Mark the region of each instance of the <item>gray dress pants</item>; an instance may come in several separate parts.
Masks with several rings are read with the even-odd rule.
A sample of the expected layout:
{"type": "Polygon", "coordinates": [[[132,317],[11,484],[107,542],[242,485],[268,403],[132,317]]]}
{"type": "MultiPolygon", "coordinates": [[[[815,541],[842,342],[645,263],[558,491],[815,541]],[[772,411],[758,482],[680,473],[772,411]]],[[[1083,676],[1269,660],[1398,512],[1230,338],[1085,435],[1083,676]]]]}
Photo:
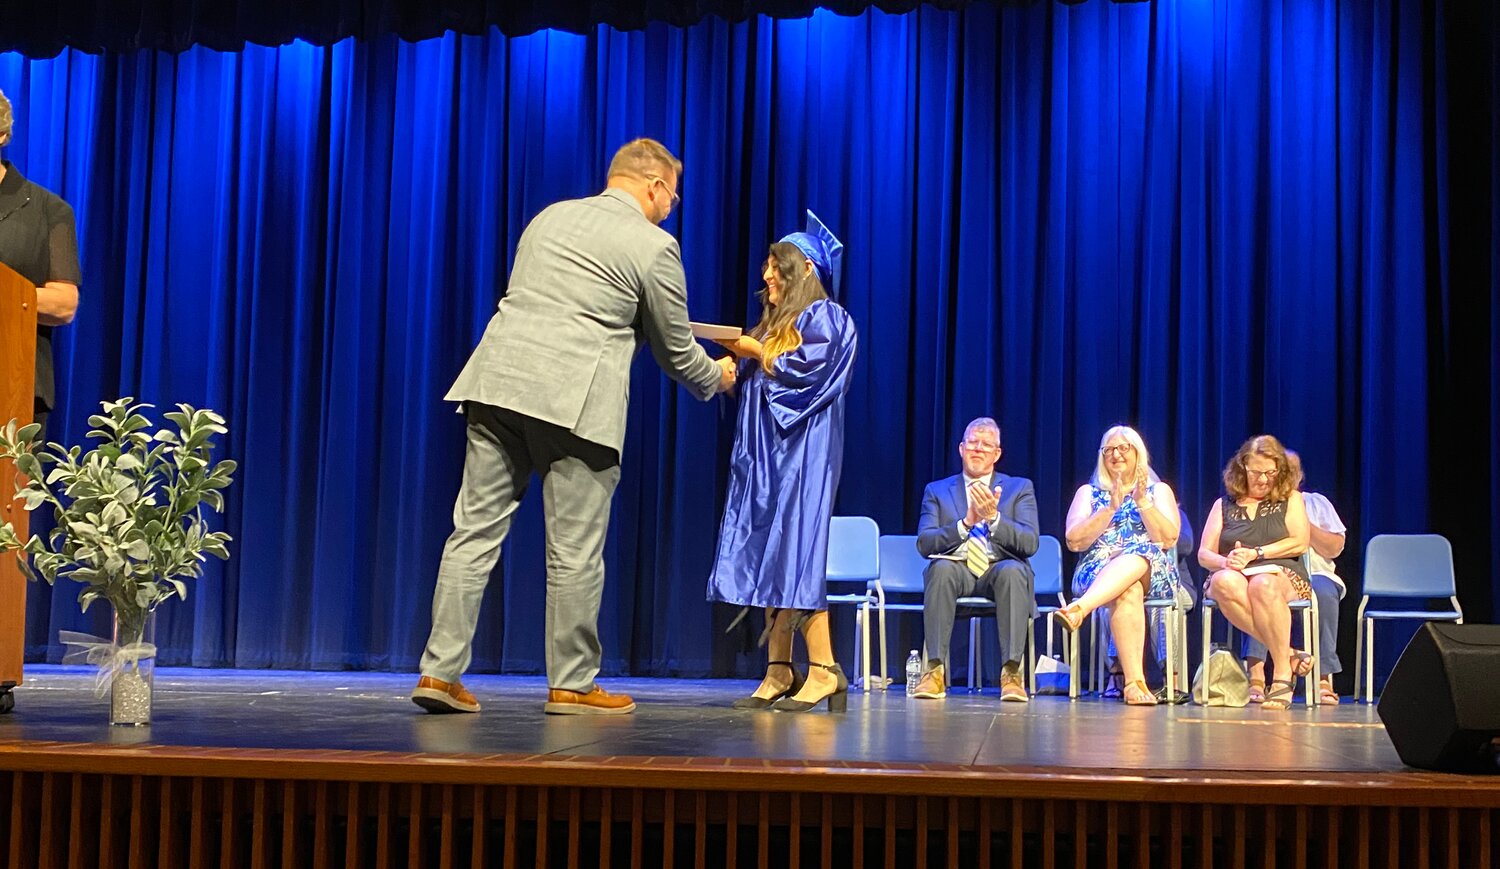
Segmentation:
{"type": "Polygon", "coordinates": [[[1028,625],[1035,611],[1034,580],[1021,562],[1009,559],[995,562],[982,577],[975,577],[963,563],[935,558],[924,569],[924,638],[929,662],[942,661],[951,673],[953,669],[948,659],[957,601],[960,597],[977,596],[989,598],[995,602],[1001,661],[1005,664],[1018,663],[1024,654],[1028,625]]]}
{"type": "Polygon", "coordinates": [[[583,692],[592,690],[602,657],[597,628],[604,577],[603,550],[613,494],[621,475],[615,450],[579,438],[565,429],[527,416],[475,402],[466,405],[467,445],[462,485],[454,508],[454,530],[443,549],[433,601],[431,633],[420,664],[420,673],[448,682],[457,681],[468,668],[481,601],[516,509],[534,472],[541,476],[546,534],[547,587],[545,620],[548,687],[583,692]]]}

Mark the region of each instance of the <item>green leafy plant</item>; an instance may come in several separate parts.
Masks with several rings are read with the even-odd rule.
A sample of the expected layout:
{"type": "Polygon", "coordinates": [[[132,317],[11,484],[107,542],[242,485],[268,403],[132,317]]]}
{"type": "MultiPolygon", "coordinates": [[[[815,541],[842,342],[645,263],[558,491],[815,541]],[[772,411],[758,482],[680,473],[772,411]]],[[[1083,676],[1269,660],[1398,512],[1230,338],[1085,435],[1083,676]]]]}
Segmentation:
{"type": "Polygon", "coordinates": [[[227,560],[230,535],[209,529],[203,510],[224,511],[223,493],[237,466],[231,459],[212,463],[213,436],[228,433],[221,415],[182,404],[162,415],[169,424],[154,428],[144,412],[154,406],[126,398],[101,403],[103,413],[90,416],[88,437],[98,442],[89,450],[38,441],[39,425],[18,426],[14,419],[0,431],[0,457],[11,459],[23,480],[17,480],[15,497],[31,512],[50,505],[56,522],[44,540],[39,534],[22,543],[9,522],[0,527],[0,552],[22,550],[35,564],[19,559],[28,577],[54,583],[61,577],[84,584],[77,597],[82,610],[101,598],[113,605],[124,636],[138,636],[147,614],[172,595],[186,599],[188,579],[201,577],[207,555],[227,560]]]}

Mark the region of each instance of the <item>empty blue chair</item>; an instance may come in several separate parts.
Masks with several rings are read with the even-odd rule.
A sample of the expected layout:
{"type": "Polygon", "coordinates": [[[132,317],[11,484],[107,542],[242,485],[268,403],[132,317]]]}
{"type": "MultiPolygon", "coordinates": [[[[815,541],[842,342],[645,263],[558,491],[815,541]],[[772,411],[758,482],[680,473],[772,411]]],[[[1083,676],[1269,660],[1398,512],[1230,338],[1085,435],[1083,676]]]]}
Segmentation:
{"type": "MultiPolygon", "coordinates": [[[[1053,653],[1053,627],[1050,615],[1065,605],[1062,593],[1062,546],[1058,539],[1050,535],[1041,535],[1037,552],[1030,560],[1034,575],[1034,594],[1043,601],[1037,604],[1037,617],[1044,619],[1047,632],[1047,654],[1049,658],[1053,653]]],[[[1035,619],[1028,626],[1028,661],[1030,672],[1029,682],[1031,694],[1035,694],[1037,690],[1036,666],[1037,652],[1035,633],[1035,619]]],[[[1070,692],[1077,675],[1076,662],[1069,660],[1070,692]]]]}
{"type": "Polygon", "coordinates": [[[856,606],[856,660],[861,665],[856,668],[867,692],[869,688],[870,665],[869,628],[866,617],[870,600],[867,584],[880,576],[879,528],[872,518],[859,516],[835,516],[831,518],[826,578],[830,584],[860,583],[857,593],[828,594],[826,599],[831,608],[834,604],[852,604],[856,606]]]}
{"type": "Polygon", "coordinates": [[[1396,619],[1463,622],[1463,614],[1456,596],[1456,579],[1451,547],[1445,536],[1434,534],[1381,534],[1371,539],[1366,548],[1362,599],[1358,611],[1355,687],[1355,701],[1360,700],[1361,668],[1364,672],[1365,700],[1374,701],[1374,630],[1376,621],[1396,619]],[[1430,600],[1445,598],[1451,603],[1452,610],[1366,610],[1372,597],[1430,600]]]}
{"type": "MultiPolygon", "coordinates": [[[[886,612],[920,612],[924,609],[921,601],[892,602],[888,595],[922,595],[925,589],[924,572],[928,560],[916,549],[916,537],[911,535],[884,535],[878,540],[881,558],[879,576],[869,583],[868,601],[877,608],[881,685],[889,685],[886,612]]],[[[867,627],[869,619],[867,615],[865,620],[867,627]]]]}

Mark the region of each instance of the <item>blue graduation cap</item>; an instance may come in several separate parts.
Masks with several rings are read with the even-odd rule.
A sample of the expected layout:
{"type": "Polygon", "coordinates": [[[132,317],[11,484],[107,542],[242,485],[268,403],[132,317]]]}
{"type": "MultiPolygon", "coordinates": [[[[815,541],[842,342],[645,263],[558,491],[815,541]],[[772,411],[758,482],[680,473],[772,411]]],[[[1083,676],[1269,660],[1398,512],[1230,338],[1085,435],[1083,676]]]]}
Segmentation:
{"type": "Polygon", "coordinates": [[[819,219],[809,208],[806,213],[806,231],[790,233],[779,240],[797,246],[817,270],[821,281],[834,300],[840,299],[841,267],[844,245],[819,219]]]}

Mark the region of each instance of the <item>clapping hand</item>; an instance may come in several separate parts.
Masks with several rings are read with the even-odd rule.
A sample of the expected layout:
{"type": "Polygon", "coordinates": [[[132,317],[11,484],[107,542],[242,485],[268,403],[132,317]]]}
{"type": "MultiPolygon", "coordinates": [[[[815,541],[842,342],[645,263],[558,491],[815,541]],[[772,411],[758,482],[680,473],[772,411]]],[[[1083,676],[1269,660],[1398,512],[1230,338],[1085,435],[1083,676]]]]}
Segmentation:
{"type": "Polygon", "coordinates": [[[1143,469],[1138,469],[1136,474],[1133,492],[1133,498],[1137,505],[1141,506],[1150,502],[1147,493],[1147,477],[1143,469]]]}
{"type": "Polygon", "coordinates": [[[975,482],[969,486],[968,509],[965,520],[966,525],[973,526],[985,521],[990,521],[996,517],[999,498],[1001,494],[1001,487],[997,486],[992,491],[979,482],[975,482]]]}

